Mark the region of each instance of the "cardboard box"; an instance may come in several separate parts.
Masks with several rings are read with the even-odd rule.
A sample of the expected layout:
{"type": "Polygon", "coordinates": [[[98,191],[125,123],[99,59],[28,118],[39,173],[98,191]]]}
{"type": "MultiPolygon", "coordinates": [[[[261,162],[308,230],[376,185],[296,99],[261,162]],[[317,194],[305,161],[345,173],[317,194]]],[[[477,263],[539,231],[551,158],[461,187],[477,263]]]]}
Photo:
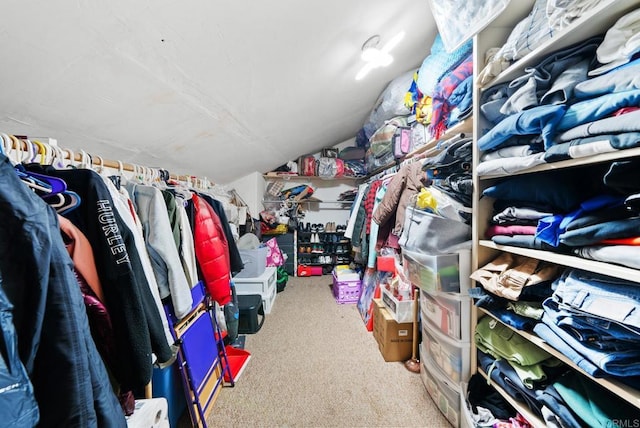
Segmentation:
{"type": "Polygon", "coordinates": [[[404,361],[410,359],[412,354],[413,328],[413,323],[397,323],[393,318],[380,299],[374,299],[374,311],[373,334],[378,344],[381,353],[385,361],[389,362],[396,361],[404,361]]]}

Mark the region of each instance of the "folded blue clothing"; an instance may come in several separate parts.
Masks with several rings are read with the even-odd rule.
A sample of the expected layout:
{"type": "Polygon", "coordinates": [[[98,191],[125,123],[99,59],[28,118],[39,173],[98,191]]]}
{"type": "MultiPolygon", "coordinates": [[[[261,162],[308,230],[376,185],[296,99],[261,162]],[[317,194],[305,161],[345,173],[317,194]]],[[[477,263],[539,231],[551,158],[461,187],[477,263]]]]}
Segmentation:
{"type": "Polygon", "coordinates": [[[557,125],[555,130],[558,132],[564,131],[586,123],[592,122],[606,117],[621,108],[640,105],[640,89],[635,89],[627,91],[606,94],[599,97],[575,103],[568,107],[564,115],[557,125]]]}
{"type": "Polygon", "coordinates": [[[547,149],[544,155],[544,160],[549,163],[570,159],[574,159],[591,156],[596,154],[612,152],[617,150],[640,147],[640,132],[627,132],[629,133],[602,135],[575,139],[567,142],[557,143],[547,149]]]}
{"type": "Polygon", "coordinates": [[[507,117],[492,128],[478,140],[478,148],[481,150],[487,150],[499,148],[503,142],[507,141],[512,135],[541,135],[544,143],[545,147],[550,147],[553,143],[553,136],[557,124],[565,114],[566,109],[566,105],[552,105],[535,107],[507,117]]]}
{"type": "Polygon", "coordinates": [[[484,190],[483,196],[517,201],[528,202],[550,206],[553,213],[567,213],[578,207],[580,203],[595,194],[595,184],[600,180],[595,177],[568,170],[546,172],[542,174],[524,175],[507,178],[484,190]],[[591,185],[588,180],[592,180],[591,185]]]}

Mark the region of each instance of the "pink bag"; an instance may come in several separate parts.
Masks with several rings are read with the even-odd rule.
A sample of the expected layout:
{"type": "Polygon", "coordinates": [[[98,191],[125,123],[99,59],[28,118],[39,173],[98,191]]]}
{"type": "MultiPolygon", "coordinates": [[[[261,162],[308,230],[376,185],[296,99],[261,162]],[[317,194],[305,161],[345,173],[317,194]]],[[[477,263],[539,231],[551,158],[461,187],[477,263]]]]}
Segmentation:
{"type": "Polygon", "coordinates": [[[283,254],[279,248],[276,238],[270,238],[265,244],[268,250],[266,260],[266,266],[271,267],[275,267],[282,266],[285,262],[283,254]]]}
{"type": "Polygon", "coordinates": [[[316,160],[314,156],[302,156],[299,161],[299,175],[306,176],[315,176],[317,167],[316,164],[316,160]]]}
{"type": "Polygon", "coordinates": [[[393,137],[393,147],[394,157],[401,158],[407,155],[411,149],[411,128],[407,127],[397,127],[393,137]]]}

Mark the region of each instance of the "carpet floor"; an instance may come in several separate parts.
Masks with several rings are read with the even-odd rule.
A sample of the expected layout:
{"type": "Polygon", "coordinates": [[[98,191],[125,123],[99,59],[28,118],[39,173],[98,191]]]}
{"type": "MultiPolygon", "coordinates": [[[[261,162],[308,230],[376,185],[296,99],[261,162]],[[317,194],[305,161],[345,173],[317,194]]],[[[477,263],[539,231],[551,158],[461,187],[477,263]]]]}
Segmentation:
{"type": "MultiPolygon", "coordinates": [[[[355,305],[341,305],[336,303],[331,292],[331,276],[304,278],[290,278],[285,290],[277,295],[271,313],[267,315],[262,329],[256,334],[246,335],[245,348],[253,355],[235,386],[222,389],[207,420],[209,427],[441,427],[451,427],[428,395],[419,375],[408,371],[402,362],[385,362],[371,333],[367,331],[355,305]]],[[[181,427],[191,425],[189,417],[185,414],[180,423],[181,427]]]]}

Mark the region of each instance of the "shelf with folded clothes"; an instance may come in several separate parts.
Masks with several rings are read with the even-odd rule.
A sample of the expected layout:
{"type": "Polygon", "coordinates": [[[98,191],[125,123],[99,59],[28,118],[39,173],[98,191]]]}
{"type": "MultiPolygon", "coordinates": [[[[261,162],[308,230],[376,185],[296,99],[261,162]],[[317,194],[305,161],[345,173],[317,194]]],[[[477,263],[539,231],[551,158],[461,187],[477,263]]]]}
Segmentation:
{"type": "Polygon", "coordinates": [[[632,281],[640,282],[640,270],[604,262],[586,259],[579,257],[550,251],[511,246],[499,245],[490,240],[479,240],[479,246],[490,249],[498,250],[546,261],[565,266],[572,267],[621,279],[632,281]]]}
{"type": "MultiPolygon", "coordinates": [[[[542,349],[558,359],[571,368],[605,388],[634,406],[640,409],[640,392],[632,387],[624,384],[618,380],[607,378],[596,378],[587,373],[565,354],[548,344],[536,334],[526,331],[517,329],[504,323],[504,325],[508,328],[521,336],[538,347],[542,349]]],[[[491,317],[501,323],[500,319],[487,310],[482,308],[477,308],[478,312],[491,317]]]]}
{"type": "MultiPolygon", "coordinates": [[[[570,167],[583,166],[600,163],[626,159],[640,156],[640,147],[618,150],[610,152],[597,154],[584,157],[553,162],[542,163],[526,169],[515,171],[510,171],[497,174],[491,174],[481,175],[482,169],[482,162],[479,163],[477,168],[479,171],[478,178],[481,180],[486,180],[503,177],[548,171],[566,168],[570,167]]],[[[539,152],[543,154],[544,152],[539,152]]]]}
{"type": "MultiPolygon", "coordinates": [[[[486,238],[496,234],[495,226],[532,226],[538,234],[538,221],[519,223],[512,218],[503,223],[494,216],[504,213],[503,208],[530,207],[523,202],[535,202],[533,198],[511,204],[509,200],[516,201],[515,193],[527,197],[535,193],[560,194],[555,192],[563,180],[550,180],[544,185],[538,185],[533,192],[521,186],[523,182],[531,182],[541,178],[557,177],[557,173],[565,174],[580,171],[573,193],[556,198],[555,202],[565,202],[563,207],[538,205],[534,209],[572,220],[572,215],[578,210],[577,206],[586,210],[594,195],[582,195],[582,190],[590,189],[591,179],[598,175],[603,179],[602,170],[618,161],[627,161],[640,156],[640,149],[636,147],[638,138],[634,127],[624,127],[618,115],[626,114],[626,123],[640,123],[640,119],[629,116],[631,109],[624,109],[626,100],[618,104],[616,93],[634,93],[629,98],[629,105],[634,107],[638,103],[631,100],[639,91],[619,89],[610,74],[601,76],[603,83],[593,81],[587,85],[592,91],[590,96],[588,89],[569,89],[565,95],[569,100],[563,108],[552,110],[558,106],[546,99],[544,104],[532,107],[523,107],[520,111],[529,111],[539,106],[541,117],[555,117],[550,122],[554,126],[526,129],[527,135],[518,137],[498,148],[498,140],[507,134],[511,138],[518,133],[496,127],[501,123],[505,125],[507,118],[512,115],[515,122],[515,112],[502,117],[496,113],[510,100],[512,108],[504,108],[505,112],[515,110],[527,104],[523,91],[518,91],[519,99],[510,99],[510,94],[519,89],[518,84],[525,82],[532,84],[539,73],[532,77],[529,71],[541,65],[552,64],[563,72],[572,67],[560,67],[557,54],[569,46],[582,46],[589,44],[592,59],[602,39],[595,38],[605,34],[615,22],[629,11],[640,8],[640,0],[611,1],[597,2],[579,18],[562,30],[554,32],[554,37],[542,43],[530,53],[514,63],[496,77],[483,84],[476,80],[474,113],[475,121],[474,186],[473,255],[472,268],[475,269],[494,258],[501,251],[581,270],[597,275],[605,275],[612,282],[618,279],[640,284],[640,270],[632,259],[635,251],[617,259],[610,253],[594,253],[603,250],[608,251],[625,244],[613,243],[606,245],[604,235],[599,233],[587,237],[583,241],[598,237],[603,237],[597,244],[587,244],[583,247],[572,247],[579,242],[575,240],[565,244],[567,237],[558,235],[559,242],[566,245],[564,249],[549,245],[539,244],[538,240],[527,241],[529,231],[518,237],[504,233],[505,238],[490,240],[486,238]],[[501,159],[496,160],[499,164],[497,170],[490,170],[480,162],[485,154],[498,149],[507,148],[504,152],[525,148],[530,144],[534,145],[529,152],[531,159],[524,160],[525,165],[508,165],[501,159]],[[511,197],[487,196],[485,191],[499,183],[510,181],[506,177],[520,178],[518,192],[511,193],[511,197]],[[611,126],[604,126],[603,120],[621,125],[617,131],[604,134],[604,130],[612,131],[611,126]],[[488,98],[499,90],[506,91],[506,99],[488,98]],[[496,111],[482,103],[483,99],[490,99],[495,102],[496,111]],[[604,88],[613,88],[603,95],[593,88],[599,84],[604,88]],[[534,153],[542,149],[543,141],[546,151],[538,155],[547,159],[542,161],[534,153]],[[496,206],[495,201],[503,199],[503,205],[496,206]],[[597,99],[602,109],[594,107],[597,99]],[[593,107],[580,109],[580,105],[593,107]],[[504,89],[509,82],[515,83],[504,89]],[[590,258],[609,261],[597,261],[590,258]],[[587,117],[594,119],[587,122],[587,117]]],[[[545,324],[536,324],[535,330],[538,334],[509,327],[526,340],[561,360],[577,378],[593,381],[616,396],[611,402],[628,403],[640,410],[640,390],[627,385],[630,379],[606,378],[595,378],[600,375],[586,364],[580,353],[571,349],[566,349],[544,330],[545,324]]],[[[510,24],[492,25],[476,37],[476,63],[481,64],[488,49],[504,42],[518,22],[514,15],[505,12],[501,18],[505,21],[511,17],[510,24]]],[[[583,222],[574,224],[564,229],[570,231],[574,239],[577,228],[592,226],[602,213],[598,213],[583,222]]],[[[499,320],[501,314],[476,307],[472,324],[487,315],[499,320]]],[[[634,216],[633,211],[624,218],[604,215],[605,221],[630,223],[629,219],[634,216]]],[[[609,193],[632,197],[636,190],[628,192],[601,192],[597,196],[609,193]]],[[[547,92],[547,87],[537,81],[537,95],[547,92]]],[[[522,8],[524,3],[511,2],[509,8],[522,8]]],[[[472,368],[486,376],[479,365],[472,363],[472,368]]],[[[554,76],[548,89],[557,89],[554,76]]],[[[517,123],[524,126],[522,117],[517,117],[517,123]]],[[[507,399],[506,388],[499,391],[507,399]]],[[[624,185],[638,182],[631,178],[624,185]]],[[[621,39],[619,43],[622,48],[627,39],[621,39]]],[[[544,222],[554,225],[555,219],[544,222]]],[[[508,156],[500,151],[496,156],[508,156]]],[[[545,232],[554,232],[552,227],[545,232]]],[[[544,233],[545,242],[549,235],[544,233]]],[[[620,352],[620,359],[626,353],[620,352]]],[[[534,2],[529,3],[530,11],[534,2]]]]}
{"type": "MultiPolygon", "coordinates": [[[[552,37],[546,40],[536,48],[501,72],[494,78],[481,87],[488,88],[498,84],[510,81],[522,74],[527,67],[534,66],[542,58],[551,52],[559,50],[589,38],[603,33],[602,29],[608,29],[624,14],[638,7],[637,1],[631,0],[603,0],[586,12],[580,17],[552,37]]],[[[521,2],[512,2],[513,7],[522,7],[521,2]]],[[[531,2],[530,10],[534,2],[531,2]]],[[[505,11],[503,15],[509,12],[505,11]]]]}
{"type": "Polygon", "coordinates": [[[543,428],[547,426],[545,422],[543,421],[536,415],[523,403],[517,400],[506,392],[501,386],[496,384],[495,382],[491,382],[490,377],[482,369],[478,369],[478,373],[490,382],[491,386],[497,390],[503,398],[517,410],[529,423],[532,427],[537,428],[543,428]]]}

